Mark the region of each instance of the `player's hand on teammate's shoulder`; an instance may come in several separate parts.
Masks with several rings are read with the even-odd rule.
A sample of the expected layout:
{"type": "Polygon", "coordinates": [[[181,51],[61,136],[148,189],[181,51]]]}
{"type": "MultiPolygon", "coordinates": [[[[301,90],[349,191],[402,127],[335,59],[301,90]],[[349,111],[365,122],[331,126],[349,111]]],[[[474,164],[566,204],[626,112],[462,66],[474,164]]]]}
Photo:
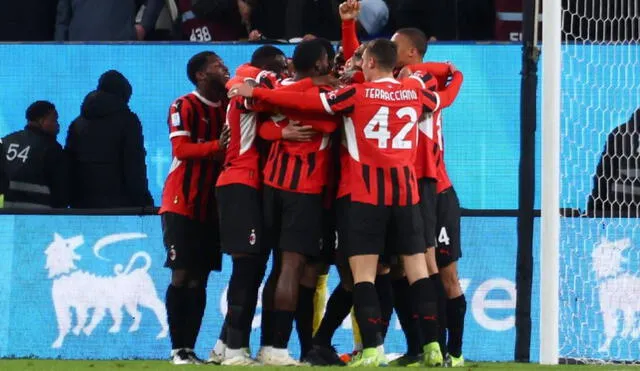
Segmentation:
{"type": "Polygon", "coordinates": [[[447,62],[447,63],[449,66],[449,70],[451,75],[452,75],[459,70],[457,68],[452,62],[447,62]]]}
{"type": "Polygon", "coordinates": [[[227,94],[229,98],[232,98],[236,96],[241,96],[249,98],[252,97],[254,88],[249,84],[245,82],[245,83],[233,85],[229,90],[227,94]]]}
{"type": "Polygon", "coordinates": [[[397,79],[400,80],[409,77],[413,73],[409,66],[404,66],[398,74],[397,79]]]}
{"type": "Polygon", "coordinates": [[[296,122],[291,122],[283,128],[282,133],[282,138],[285,140],[301,142],[306,142],[311,140],[316,133],[311,126],[303,126],[296,122]]]}
{"type": "Polygon", "coordinates": [[[356,19],[359,13],[360,7],[358,0],[347,0],[339,5],[339,13],[342,21],[352,20],[356,19]]]}

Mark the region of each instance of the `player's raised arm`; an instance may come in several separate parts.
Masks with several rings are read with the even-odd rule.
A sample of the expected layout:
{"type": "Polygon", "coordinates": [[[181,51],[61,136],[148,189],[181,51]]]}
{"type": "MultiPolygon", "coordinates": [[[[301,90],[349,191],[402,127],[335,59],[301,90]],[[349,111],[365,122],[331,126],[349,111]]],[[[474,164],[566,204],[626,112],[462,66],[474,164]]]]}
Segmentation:
{"type": "Polygon", "coordinates": [[[461,86],[463,82],[463,74],[452,65],[451,64],[452,77],[451,82],[443,89],[439,89],[438,92],[441,101],[440,102],[442,108],[449,107],[455,100],[460,90],[461,86]]]}
{"type": "Polygon", "coordinates": [[[359,13],[359,2],[356,0],[349,0],[339,4],[339,13],[342,21],[341,28],[341,43],[345,60],[350,59],[360,44],[356,32],[356,19],[359,13]]]}

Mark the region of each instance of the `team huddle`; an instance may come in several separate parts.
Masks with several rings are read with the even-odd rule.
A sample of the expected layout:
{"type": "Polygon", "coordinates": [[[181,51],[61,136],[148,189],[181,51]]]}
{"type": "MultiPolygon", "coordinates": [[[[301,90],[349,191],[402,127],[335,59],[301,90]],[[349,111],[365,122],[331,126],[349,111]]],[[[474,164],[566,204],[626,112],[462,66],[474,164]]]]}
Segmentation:
{"type": "Polygon", "coordinates": [[[462,74],[449,63],[422,63],[427,47],[427,38],[419,29],[399,29],[390,40],[377,39],[360,45],[356,36],[357,0],[341,3],[344,66],[330,42],[319,38],[298,43],[289,64],[282,50],[268,44],[255,50],[250,62],[239,67],[233,79],[221,58],[213,52],[201,52],[190,59],[186,71],[196,90],[174,101],[168,119],[173,160],[163,193],[161,210],[164,241],[172,277],[165,296],[174,364],[201,364],[193,351],[205,309],[208,272],[220,269],[222,252],[231,256],[233,265],[227,293],[227,314],[218,340],[210,354],[209,362],[226,365],[252,365],[293,366],[310,365],[384,366],[463,366],[462,341],[466,303],[457,275],[457,261],[460,257],[460,204],[445,170],[441,110],[453,104],[462,83],[462,74]],[[394,309],[407,339],[407,354],[389,363],[385,357],[383,344],[394,309]],[[350,312],[355,320],[356,350],[346,363],[331,345],[333,335],[350,312]],[[274,260],[263,290],[260,349],[254,359],[249,349],[251,326],[270,255],[274,260]],[[335,265],[341,280],[327,301],[313,299],[326,285],[328,266],[335,265]],[[288,347],[294,321],[300,342],[300,360],[292,359],[288,347]]]}

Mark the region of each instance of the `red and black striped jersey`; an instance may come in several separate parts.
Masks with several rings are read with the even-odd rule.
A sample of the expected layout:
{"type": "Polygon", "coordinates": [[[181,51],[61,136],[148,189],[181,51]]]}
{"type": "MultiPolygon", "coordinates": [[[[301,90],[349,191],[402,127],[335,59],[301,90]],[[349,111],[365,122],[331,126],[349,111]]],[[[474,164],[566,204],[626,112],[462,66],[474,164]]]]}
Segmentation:
{"type": "Polygon", "coordinates": [[[358,84],[318,95],[306,93],[280,92],[257,88],[253,92],[254,98],[266,100],[275,105],[303,110],[324,111],[333,114],[338,114],[344,116],[344,128],[348,151],[350,155],[348,182],[351,192],[351,201],[378,205],[397,206],[412,205],[419,202],[414,162],[416,153],[418,131],[416,123],[423,112],[430,112],[438,108],[438,95],[434,92],[403,83],[391,78],[385,78],[374,81],[358,84]]]}
{"type": "MultiPolygon", "coordinates": [[[[316,194],[322,193],[323,189],[327,184],[331,163],[330,140],[330,135],[337,127],[336,118],[325,114],[319,114],[311,115],[307,113],[299,114],[295,112],[287,112],[287,115],[277,114],[272,116],[272,120],[263,125],[276,125],[279,129],[291,124],[310,125],[319,132],[308,142],[299,142],[280,139],[273,142],[264,169],[264,183],[272,187],[292,192],[316,194]]],[[[330,91],[328,88],[316,87],[307,88],[306,84],[299,84],[291,79],[285,79],[279,83],[278,88],[290,91],[306,91],[317,94],[330,91]]]]}
{"type": "Polygon", "coordinates": [[[438,63],[428,62],[409,66],[413,76],[421,78],[427,74],[433,75],[437,82],[437,90],[441,101],[440,108],[431,114],[427,115],[425,119],[420,123],[421,129],[424,127],[436,147],[434,149],[435,156],[434,157],[436,169],[436,190],[439,194],[453,185],[447,173],[444,158],[444,141],[442,131],[442,110],[447,107],[451,106],[455,100],[460,90],[463,80],[463,74],[459,71],[455,71],[452,75],[450,72],[450,66],[445,63],[438,63]]]}
{"type": "Polygon", "coordinates": [[[221,153],[218,140],[225,116],[226,101],[212,102],[194,91],[177,99],[170,107],[168,123],[169,127],[169,137],[171,141],[173,158],[172,162],[163,191],[160,213],[171,212],[186,216],[192,219],[203,221],[214,218],[215,212],[215,203],[213,189],[218,174],[219,162],[215,157],[221,153]]]}
{"type": "Polygon", "coordinates": [[[260,164],[260,156],[255,144],[258,127],[257,117],[257,113],[251,111],[245,107],[244,98],[240,97],[233,97],[229,103],[227,110],[225,125],[228,125],[230,130],[230,139],[225,154],[222,170],[215,186],[222,186],[232,184],[243,184],[257,189],[261,187],[260,164]]]}

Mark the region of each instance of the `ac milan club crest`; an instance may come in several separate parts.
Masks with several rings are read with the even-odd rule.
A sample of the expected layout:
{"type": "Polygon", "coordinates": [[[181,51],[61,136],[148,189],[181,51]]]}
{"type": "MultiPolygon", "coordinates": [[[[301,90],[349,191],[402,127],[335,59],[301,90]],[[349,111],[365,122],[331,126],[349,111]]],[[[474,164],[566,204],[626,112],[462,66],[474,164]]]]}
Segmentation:
{"type": "Polygon", "coordinates": [[[256,238],[255,229],[252,229],[250,234],[249,237],[249,243],[251,246],[255,245],[256,241],[256,238]]]}

